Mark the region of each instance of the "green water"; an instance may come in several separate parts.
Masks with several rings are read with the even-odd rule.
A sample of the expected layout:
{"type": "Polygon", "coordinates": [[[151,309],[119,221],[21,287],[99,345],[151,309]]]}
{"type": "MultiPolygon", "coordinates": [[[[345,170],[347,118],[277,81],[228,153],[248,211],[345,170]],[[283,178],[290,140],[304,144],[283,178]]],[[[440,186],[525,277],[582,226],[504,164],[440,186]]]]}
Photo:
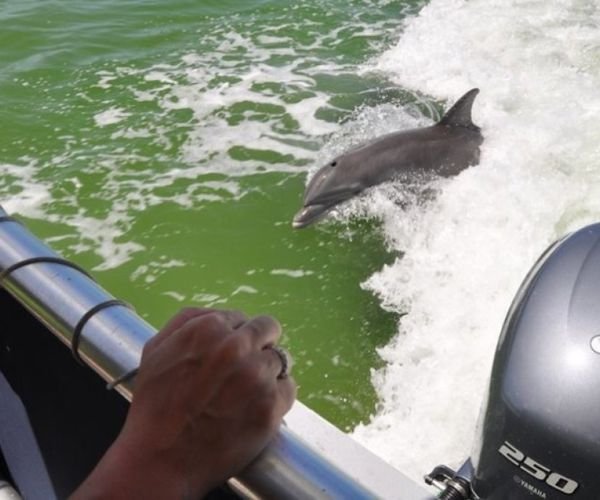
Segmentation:
{"type": "Polygon", "coordinates": [[[109,291],[135,305],[139,313],[157,327],[184,304],[236,308],[252,314],[267,313],[278,317],[284,328],[283,344],[293,353],[300,400],[346,430],[373,413],[377,400],[370,382],[370,370],[380,363],[376,350],[395,333],[397,318],[383,311],[376,298],[360,288],[360,283],[395,257],[387,253],[376,223],[364,220],[330,223],[295,232],[289,223],[300,205],[308,168],[325,160],[336,144],[330,140],[359,107],[408,98],[378,75],[361,71],[361,67],[398,38],[402,18],[419,7],[416,2],[398,1],[171,1],[41,1],[5,0],[0,6],[0,203],[19,214],[34,232],[66,256],[88,268],[109,291]]]}

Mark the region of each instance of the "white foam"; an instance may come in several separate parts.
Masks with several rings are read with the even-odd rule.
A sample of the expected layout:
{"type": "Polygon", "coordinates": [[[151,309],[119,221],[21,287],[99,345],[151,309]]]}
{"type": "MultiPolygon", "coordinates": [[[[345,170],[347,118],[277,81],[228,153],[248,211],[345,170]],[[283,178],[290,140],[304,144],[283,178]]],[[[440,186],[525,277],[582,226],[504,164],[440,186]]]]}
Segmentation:
{"type": "Polygon", "coordinates": [[[309,270],[295,269],[273,269],[269,274],[276,275],[281,275],[286,276],[292,278],[301,278],[307,276],[313,275],[315,273],[309,270]]]}
{"type": "Polygon", "coordinates": [[[186,298],[186,296],[176,291],[167,291],[162,293],[162,295],[167,296],[177,301],[178,302],[183,302],[186,298]]]}
{"type": "Polygon", "coordinates": [[[238,287],[231,293],[232,297],[241,293],[250,294],[257,294],[258,292],[259,291],[255,288],[251,286],[247,285],[242,285],[238,287]]]}
{"type": "MultiPolygon", "coordinates": [[[[98,113],[94,115],[94,121],[99,127],[103,127],[109,125],[115,124],[120,122],[130,115],[124,109],[116,107],[111,107],[111,108],[102,112],[98,113]]],[[[105,77],[102,81],[106,81],[105,77]]]]}
{"type": "Polygon", "coordinates": [[[554,239],[600,217],[600,91],[600,13],[593,2],[477,0],[433,0],[408,22],[399,42],[376,62],[375,69],[386,73],[401,85],[451,102],[472,87],[482,88],[474,106],[474,121],[482,126],[485,138],[480,164],[441,184],[441,194],[429,205],[402,211],[383,193],[374,193],[361,209],[382,218],[389,247],[405,252],[404,257],[370,277],[364,286],[380,298],[385,309],[408,314],[400,319],[398,335],[380,352],[387,365],[372,376],[382,402],[369,423],[358,426],[352,435],[418,481],[439,462],[455,466],[468,456],[497,337],[505,314],[518,285],[538,254],[554,239]]]}
{"type": "Polygon", "coordinates": [[[126,232],[120,227],[125,220],[129,225],[132,221],[132,217],[126,215],[120,210],[113,211],[105,218],[97,218],[84,215],[81,210],[78,216],[69,220],[71,226],[79,230],[84,239],[73,249],[80,251],[93,250],[102,257],[102,262],[94,267],[93,270],[100,271],[117,267],[130,260],[133,254],[145,250],[144,246],[134,242],[118,242],[126,232]],[[85,240],[89,240],[86,245],[85,240]]]}
{"type": "MultiPolygon", "coordinates": [[[[130,275],[130,280],[134,282],[141,279],[148,283],[156,281],[160,275],[164,274],[167,269],[178,267],[185,267],[186,263],[177,259],[170,259],[166,256],[162,256],[158,260],[150,261],[137,267],[130,275]]],[[[182,294],[174,294],[174,292],[168,292],[167,294],[177,300],[182,301],[179,298],[182,294]]]]}
{"type": "Polygon", "coordinates": [[[0,203],[5,210],[9,213],[18,213],[25,216],[34,218],[39,217],[43,214],[43,207],[51,198],[50,190],[48,185],[36,181],[37,163],[33,160],[29,160],[28,162],[20,165],[0,163],[0,192],[10,192],[10,196],[0,199],[0,203]]]}

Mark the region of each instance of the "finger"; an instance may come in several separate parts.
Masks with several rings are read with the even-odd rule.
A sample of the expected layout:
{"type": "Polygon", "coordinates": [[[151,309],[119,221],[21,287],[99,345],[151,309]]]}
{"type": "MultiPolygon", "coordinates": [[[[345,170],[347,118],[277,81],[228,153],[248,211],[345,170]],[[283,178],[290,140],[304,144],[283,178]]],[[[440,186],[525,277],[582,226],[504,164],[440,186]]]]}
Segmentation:
{"type": "Polygon", "coordinates": [[[246,322],[237,329],[236,331],[244,335],[248,335],[253,348],[261,350],[270,345],[276,344],[281,335],[281,326],[277,320],[269,316],[257,316],[246,322]]]}
{"type": "Polygon", "coordinates": [[[189,320],[164,340],[163,345],[165,349],[173,350],[173,356],[181,356],[183,355],[204,357],[205,353],[212,350],[218,345],[222,344],[226,337],[236,332],[236,327],[247,322],[247,316],[243,313],[239,311],[232,311],[224,310],[222,311],[213,311],[208,314],[199,315],[189,320]]]}
{"type": "Polygon", "coordinates": [[[225,408],[237,408],[241,404],[259,405],[254,407],[253,416],[257,418],[257,422],[273,421],[281,418],[290,408],[296,394],[296,384],[291,375],[279,380],[278,376],[282,367],[280,359],[270,348],[257,352],[253,352],[242,361],[228,371],[225,366],[216,377],[223,375],[220,385],[221,389],[227,386],[228,390],[217,390],[221,406],[225,408]]]}
{"type": "Polygon", "coordinates": [[[283,379],[278,379],[277,388],[279,396],[278,401],[278,410],[281,416],[285,415],[292,407],[297,395],[297,385],[293,377],[289,376],[283,379]]]}
{"type": "Polygon", "coordinates": [[[228,322],[234,330],[239,328],[245,324],[248,320],[248,316],[244,313],[240,311],[236,310],[231,310],[227,311],[223,311],[226,313],[228,322]]]}
{"type": "Polygon", "coordinates": [[[165,324],[157,334],[146,343],[147,350],[155,350],[163,341],[187,322],[196,317],[211,313],[216,310],[213,309],[194,307],[187,307],[182,309],[165,324]]]}
{"type": "Polygon", "coordinates": [[[213,310],[208,314],[201,315],[190,319],[179,328],[188,327],[197,331],[208,330],[214,330],[222,332],[220,333],[232,332],[242,326],[248,321],[248,317],[243,312],[236,310],[213,310]]]}
{"type": "Polygon", "coordinates": [[[147,350],[153,351],[163,344],[164,341],[183,329],[187,326],[191,329],[202,331],[210,327],[207,325],[196,325],[194,324],[213,315],[217,315],[224,324],[232,330],[236,328],[247,321],[247,316],[239,311],[218,310],[205,308],[184,308],[166,324],[164,328],[147,343],[147,350]]]}
{"type": "Polygon", "coordinates": [[[186,307],[179,311],[174,317],[169,320],[165,326],[161,329],[161,333],[164,332],[172,333],[174,331],[180,328],[184,324],[190,320],[196,317],[214,312],[217,310],[211,308],[191,307],[186,307]]]}
{"type": "Polygon", "coordinates": [[[277,379],[283,379],[289,377],[293,363],[292,358],[288,351],[276,345],[267,345],[262,351],[263,362],[267,365],[271,376],[277,379]]]}

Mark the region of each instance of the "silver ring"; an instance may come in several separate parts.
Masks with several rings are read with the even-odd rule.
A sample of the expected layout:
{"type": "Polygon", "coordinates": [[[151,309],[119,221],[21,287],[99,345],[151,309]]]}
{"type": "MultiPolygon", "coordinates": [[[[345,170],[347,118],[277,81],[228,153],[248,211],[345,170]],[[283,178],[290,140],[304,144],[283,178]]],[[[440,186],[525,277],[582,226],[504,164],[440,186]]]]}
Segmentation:
{"type": "Polygon", "coordinates": [[[281,369],[278,375],[277,374],[277,379],[283,379],[287,378],[291,369],[292,363],[291,357],[287,351],[281,347],[276,345],[272,345],[265,347],[276,353],[280,360],[281,364],[281,369]]]}

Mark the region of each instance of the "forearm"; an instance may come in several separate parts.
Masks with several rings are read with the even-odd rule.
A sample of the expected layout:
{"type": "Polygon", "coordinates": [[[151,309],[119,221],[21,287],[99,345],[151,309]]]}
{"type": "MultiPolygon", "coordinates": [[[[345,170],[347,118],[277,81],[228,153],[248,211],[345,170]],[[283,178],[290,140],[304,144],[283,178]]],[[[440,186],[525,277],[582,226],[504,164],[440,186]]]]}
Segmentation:
{"type": "Polygon", "coordinates": [[[153,450],[143,449],[134,449],[125,439],[119,438],[109,449],[95,468],[78,489],[71,495],[70,500],[98,500],[102,499],[119,500],[133,500],[137,499],[152,500],[172,499],[176,500],[199,499],[210,490],[208,485],[204,488],[191,492],[185,478],[185,472],[177,469],[167,457],[163,457],[153,450]]]}

